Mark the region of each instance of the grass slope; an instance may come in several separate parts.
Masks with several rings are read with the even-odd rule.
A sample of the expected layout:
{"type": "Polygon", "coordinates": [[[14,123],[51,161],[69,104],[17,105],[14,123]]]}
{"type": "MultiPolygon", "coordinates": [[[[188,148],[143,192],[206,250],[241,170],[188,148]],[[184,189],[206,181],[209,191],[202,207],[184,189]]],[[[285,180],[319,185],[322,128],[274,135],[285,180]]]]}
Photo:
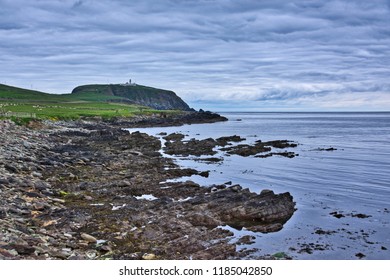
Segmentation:
{"type": "MultiPolygon", "coordinates": [[[[81,117],[100,117],[104,118],[123,117],[129,117],[140,114],[146,114],[159,113],[160,111],[151,109],[144,106],[115,102],[115,98],[111,98],[110,102],[107,101],[107,96],[102,93],[80,93],[79,95],[71,94],[51,94],[14,87],[6,85],[0,84],[0,117],[28,118],[47,119],[77,119],[81,117]]],[[[172,113],[174,112],[164,112],[165,113],[172,113]]]]}

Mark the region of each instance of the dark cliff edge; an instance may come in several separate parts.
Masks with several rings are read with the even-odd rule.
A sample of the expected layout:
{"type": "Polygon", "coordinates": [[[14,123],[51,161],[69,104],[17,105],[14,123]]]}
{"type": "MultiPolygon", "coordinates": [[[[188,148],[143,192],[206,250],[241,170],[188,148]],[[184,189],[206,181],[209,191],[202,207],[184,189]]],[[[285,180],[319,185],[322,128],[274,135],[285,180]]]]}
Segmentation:
{"type": "Polygon", "coordinates": [[[193,111],[175,92],[167,90],[133,84],[103,84],[99,85],[84,85],[76,87],[72,92],[72,95],[76,95],[81,99],[89,99],[92,95],[95,99],[97,96],[100,100],[105,101],[135,104],[145,106],[159,110],[174,110],[193,111]]]}

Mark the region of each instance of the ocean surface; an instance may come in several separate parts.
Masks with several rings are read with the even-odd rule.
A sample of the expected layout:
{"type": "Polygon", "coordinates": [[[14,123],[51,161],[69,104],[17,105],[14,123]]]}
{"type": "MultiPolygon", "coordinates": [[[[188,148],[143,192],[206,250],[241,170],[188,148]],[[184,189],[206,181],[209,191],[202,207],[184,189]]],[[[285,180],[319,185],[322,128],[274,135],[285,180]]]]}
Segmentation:
{"type": "Polygon", "coordinates": [[[277,156],[262,158],[216,155],[225,159],[220,163],[208,164],[203,162],[195,161],[191,157],[175,159],[180,166],[194,168],[200,171],[210,170],[209,179],[197,176],[183,178],[179,180],[191,180],[205,186],[231,181],[259,194],[262,189],[270,189],[277,193],[290,192],[296,203],[297,210],[280,232],[264,234],[251,232],[245,229],[238,230],[225,226],[235,234],[231,242],[245,235],[251,235],[256,238],[254,244],[238,246],[238,250],[253,249],[253,256],[282,252],[296,259],[390,259],[390,113],[221,113],[230,121],[211,124],[188,125],[177,127],[134,129],[154,135],[164,132],[179,132],[187,135],[187,139],[193,138],[200,139],[236,135],[246,138],[246,143],[253,143],[261,138],[262,141],[287,139],[299,143],[298,147],[286,149],[300,155],[293,158],[277,156]]]}

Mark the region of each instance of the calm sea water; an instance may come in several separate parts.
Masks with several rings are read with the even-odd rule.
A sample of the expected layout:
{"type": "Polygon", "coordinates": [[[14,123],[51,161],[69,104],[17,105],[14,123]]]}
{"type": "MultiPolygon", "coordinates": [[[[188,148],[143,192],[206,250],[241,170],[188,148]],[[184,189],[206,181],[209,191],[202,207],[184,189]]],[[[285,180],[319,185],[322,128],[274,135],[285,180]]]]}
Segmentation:
{"type": "Polygon", "coordinates": [[[297,259],[355,259],[362,253],[365,259],[390,259],[390,113],[222,113],[230,121],[213,124],[187,125],[179,127],[136,129],[155,135],[161,132],[180,132],[186,134],[188,138],[204,139],[210,137],[216,138],[221,136],[238,135],[247,138],[246,142],[251,143],[259,139],[264,141],[285,139],[297,142],[300,146],[290,149],[300,155],[294,158],[275,156],[268,158],[260,158],[217,155],[225,158],[221,164],[208,164],[194,161],[190,158],[176,158],[178,164],[184,167],[190,167],[200,170],[210,170],[210,178],[194,176],[180,180],[192,180],[203,185],[219,184],[229,181],[249,188],[258,193],[263,189],[272,189],[275,193],[290,192],[296,202],[297,211],[280,232],[265,234],[253,233],[244,229],[240,231],[227,227],[235,233],[235,239],[248,234],[257,237],[254,244],[241,246],[237,249],[255,249],[255,254],[263,255],[283,252],[297,259]],[[334,212],[341,213],[344,217],[338,219],[329,213],[334,212]],[[365,214],[367,218],[360,218],[356,214],[365,214]],[[330,148],[338,149],[331,151],[320,150],[330,148]]]}

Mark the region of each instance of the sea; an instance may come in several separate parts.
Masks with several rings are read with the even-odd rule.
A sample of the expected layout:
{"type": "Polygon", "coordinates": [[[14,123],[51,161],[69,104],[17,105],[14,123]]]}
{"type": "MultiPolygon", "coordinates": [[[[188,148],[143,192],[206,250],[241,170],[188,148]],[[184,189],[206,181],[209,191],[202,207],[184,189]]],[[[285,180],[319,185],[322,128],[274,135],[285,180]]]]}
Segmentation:
{"type": "Polygon", "coordinates": [[[178,178],[177,181],[191,180],[204,186],[229,182],[248,188],[253,192],[259,193],[264,189],[269,189],[277,193],[289,192],[293,196],[297,209],[291,219],[287,221],[282,230],[272,233],[255,233],[245,229],[235,229],[227,225],[222,227],[235,233],[230,242],[234,243],[243,236],[249,235],[254,237],[254,243],[237,246],[237,250],[251,252],[246,258],[268,255],[288,256],[294,259],[347,260],[354,259],[383,259],[390,260],[390,112],[318,113],[296,113],[220,112],[229,121],[210,124],[195,124],[176,127],[133,129],[159,137],[161,132],[171,133],[176,132],[185,134],[187,139],[195,138],[200,139],[237,135],[246,139],[243,143],[253,143],[258,140],[291,140],[299,145],[294,148],[282,149],[295,152],[298,156],[291,158],[276,156],[264,158],[230,156],[220,152],[213,157],[220,157],[223,161],[212,164],[196,160],[196,157],[173,157],[177,164],[184,168],[194,168],[200,171],[211,171],[208,178],[197,176],[178,178]]]}

